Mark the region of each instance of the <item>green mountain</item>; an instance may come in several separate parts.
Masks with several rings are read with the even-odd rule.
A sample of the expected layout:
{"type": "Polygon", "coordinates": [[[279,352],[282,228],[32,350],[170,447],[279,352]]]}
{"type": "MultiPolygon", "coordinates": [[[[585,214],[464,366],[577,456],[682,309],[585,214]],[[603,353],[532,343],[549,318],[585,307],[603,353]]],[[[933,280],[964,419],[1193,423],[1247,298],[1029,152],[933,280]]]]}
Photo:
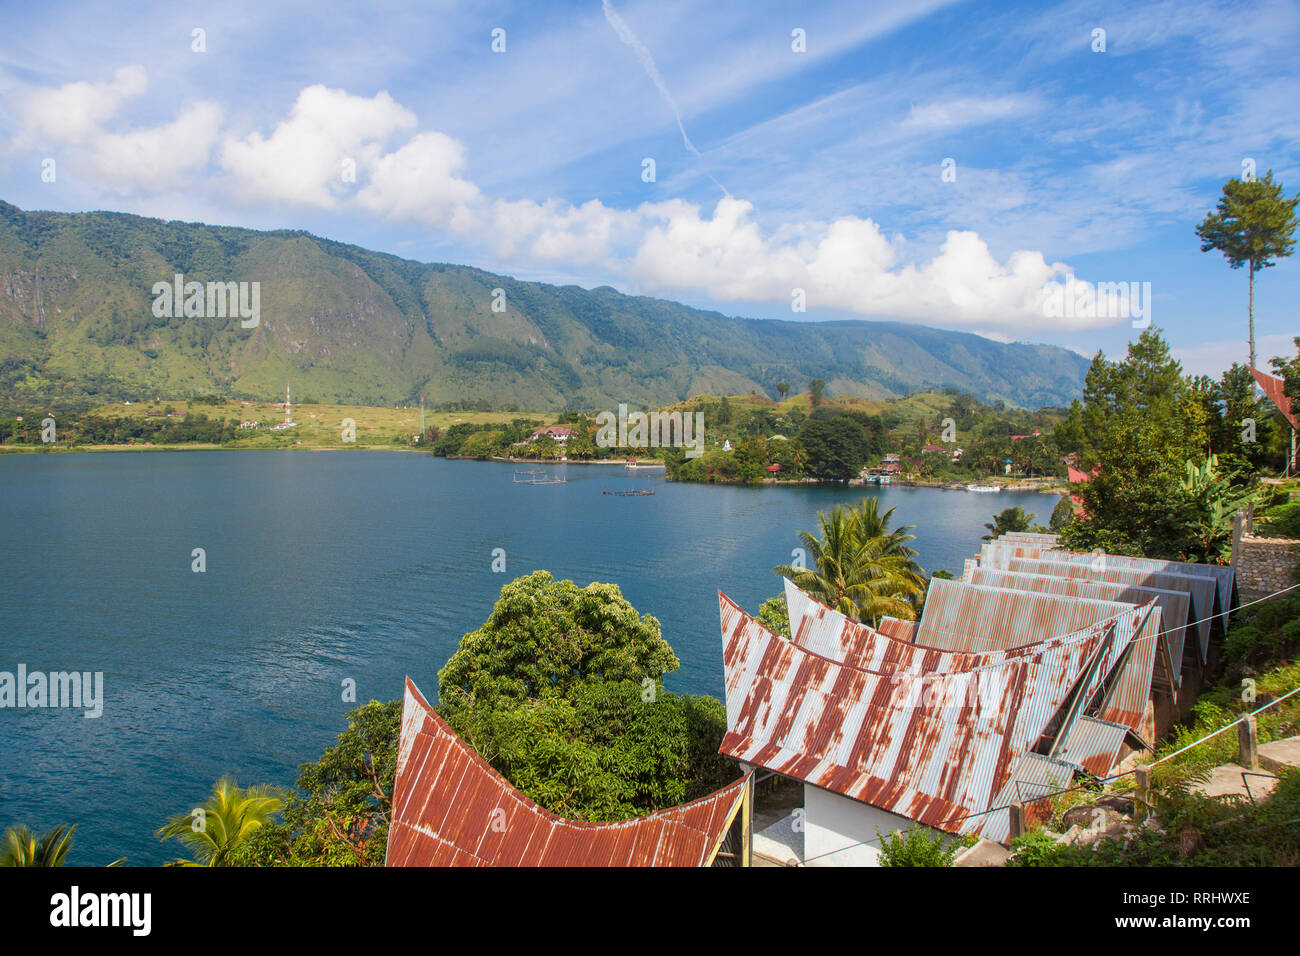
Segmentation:
{"type": "Polygon", "coordinates": [[[814,377],[826,380],[828,392],[882,399],[950,385],[985,400],[1032,408],[1066,403],[1080,393],[1087,361],[1058,347],[999,343],[969,334],[887,322],[798,322],[733,318],[659,299],[623,295],[608,286],[592,289],[521,281],[465,266],[419,263],[294,231],[261,231],[150,219],[127,214],[28,212],[0,201],[0,395],[11,403],[63,400],[104,401],[217,393],[250,399],[276,396],[291,381],[295,396],[319,402],[386,405],[409,402],[422,391],[430,403],[483,400],[498,408],[607,408],[619,403],[662,405],[699,393],[774,393],[782,379],[801,392],[814,377]],[[187,282],[260,282],[260,322],[245,329],[238,315],[223,318],[155,316],[153,288],[181,273],[187,282]]]}

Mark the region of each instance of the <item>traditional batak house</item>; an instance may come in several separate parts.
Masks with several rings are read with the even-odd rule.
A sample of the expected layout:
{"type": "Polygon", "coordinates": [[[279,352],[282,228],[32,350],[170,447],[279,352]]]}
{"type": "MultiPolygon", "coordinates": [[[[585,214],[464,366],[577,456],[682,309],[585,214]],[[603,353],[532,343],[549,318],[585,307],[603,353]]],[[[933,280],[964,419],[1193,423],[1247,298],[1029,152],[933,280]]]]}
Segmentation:
{"type": "Polygon", "coordinates": [[[720,594],[728,727],[721,751],[749,765],[804,782],[805,806],[785,829],[803,835],[794,855],[808,865],[872,865],[878,861],[882,836],[922,827],[937,833],[1008,841],[1013,827],[1046,812],[1044,797],[1069,786],[1078,774],[1108,777],[1127,754],[1151,747],[1171,726],[1178,707],[1194,698],[1204,662],[1212,623],[1225,620],[1234,594],[1231,568],[1059,551],[1055,535],[1007,535],[985,546],[960,581],[932,580],[919,623],[886,618],[877,629],[854,621],[785,583],[792,639],[781,639],[720,594]]]}
{"type": "Polygon", "coordinates": [[[406,684],[385,865],[390,866],[746,866],[750,859],[749,828],[752,817],[752,774],[705,797],[639,818],[613,822],[589,822],[564,819],[540,807],[514,787],[450,729],[408,678],[406,684]]]}

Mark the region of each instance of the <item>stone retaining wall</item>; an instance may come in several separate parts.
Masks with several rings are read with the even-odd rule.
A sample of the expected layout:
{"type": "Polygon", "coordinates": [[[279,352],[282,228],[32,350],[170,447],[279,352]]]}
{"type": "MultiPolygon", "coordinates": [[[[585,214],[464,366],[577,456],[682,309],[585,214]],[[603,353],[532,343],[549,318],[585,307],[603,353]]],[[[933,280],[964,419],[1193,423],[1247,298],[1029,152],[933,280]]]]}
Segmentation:
{"type": "Polygon", "coordinates": [[[1243,533],[1234,544],[1232,562],[1236,570],[1236,578],[1241,600],[1245,602],[1259,598],[1296,583],[1295,573],[1300,564],[1300,540],[1285,538],[1258,537],[1243,533]]]}

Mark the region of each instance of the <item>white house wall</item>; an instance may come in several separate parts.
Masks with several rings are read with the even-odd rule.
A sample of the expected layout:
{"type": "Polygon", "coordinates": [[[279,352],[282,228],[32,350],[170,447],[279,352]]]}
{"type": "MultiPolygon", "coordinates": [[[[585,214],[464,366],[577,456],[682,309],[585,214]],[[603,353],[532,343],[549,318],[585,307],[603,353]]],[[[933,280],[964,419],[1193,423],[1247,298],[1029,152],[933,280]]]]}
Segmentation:
{"type": "MultiPolygon", "coordinates": [[[[805,824],[804,859],[808,866],[879,866],[879,839],[877,832],[886,837],[894,832],[914,829],[920,825],[907,818],[805,783],[805,824]]],[[[926,827],[933,835],[939,832],[926,827]]]]}

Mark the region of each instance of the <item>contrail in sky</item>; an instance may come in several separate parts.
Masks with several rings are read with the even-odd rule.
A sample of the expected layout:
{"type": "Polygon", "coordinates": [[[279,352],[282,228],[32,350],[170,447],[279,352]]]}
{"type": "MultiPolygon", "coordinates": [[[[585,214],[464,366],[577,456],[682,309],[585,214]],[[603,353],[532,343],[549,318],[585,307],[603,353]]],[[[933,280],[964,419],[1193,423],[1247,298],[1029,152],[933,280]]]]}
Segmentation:
{"type": "MultiPolygon", "coordinates": [[[[622,41],[632,49],[673,113],[687,149],[703,161],[703,156],[691,141],[684,128],[680,111],[660,73],[649,50],[635,34],[608,0],[602,0],[603,12],[608,22],[622,41]]],[[[705,173],[730,199],[730,193],[712,175],[705,173]]]]}

